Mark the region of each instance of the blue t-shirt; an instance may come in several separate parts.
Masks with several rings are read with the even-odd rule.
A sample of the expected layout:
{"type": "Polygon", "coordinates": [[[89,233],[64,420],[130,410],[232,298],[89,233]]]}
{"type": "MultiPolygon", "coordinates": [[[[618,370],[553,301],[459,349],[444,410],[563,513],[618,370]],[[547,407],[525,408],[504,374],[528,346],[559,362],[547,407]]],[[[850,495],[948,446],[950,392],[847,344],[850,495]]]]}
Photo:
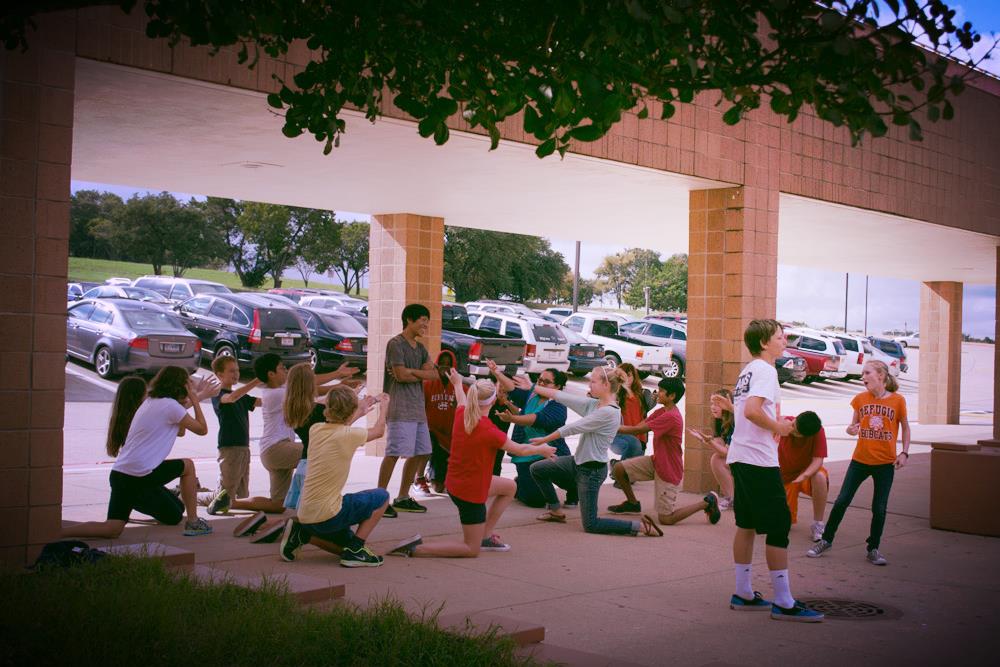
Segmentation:
{"type": "MultiPolygon", "coordinates": [[[[530,426],[515,425],[512,437],[512,441],[524,444],[528,443],[531,438],[546,436],[565,425],[567,417],[567,411],[564,405],[554,400],[548,399],[535,395],[531,391],[522,389],[514,389],[509,394],[509,399],[520,408],[523,414],[534,414],[536,418],[534,424],[530,426]]],[[[558,438],[548,443],[555,448],[557,456],[567,456],[571,453],[567,444],[563,438],[558,438]]],[[[532,456],[526,457],[512,456],[512,461],[516,463],[540,460],[541,456],[532,456]]]]}

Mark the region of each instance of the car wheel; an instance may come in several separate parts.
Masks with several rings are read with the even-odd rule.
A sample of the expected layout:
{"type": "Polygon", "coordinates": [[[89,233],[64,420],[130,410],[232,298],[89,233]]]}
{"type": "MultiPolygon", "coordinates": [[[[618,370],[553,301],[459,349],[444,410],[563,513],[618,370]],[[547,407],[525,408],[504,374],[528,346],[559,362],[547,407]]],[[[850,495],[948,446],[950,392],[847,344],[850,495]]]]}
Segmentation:
{"type": "Polygon", "coordinates": [[[606,365],[612,368],[617,368],[621,361],[617,355],[613,353],[606,353],[604,358],[606,365]]]}
{"type": "Polygon", "coordinates": [[[223,343],[218,346],[215,351],[214,357],[228,357],[235,358],[236,354],[234,349],[230,344],[223,343]]]}
{"type": "Polygon", "coordinates": [[[95,370],[100,377],[106,379],[110,378],[114,373],[114,358],[110,348],[102,346],[98,348],[94,358],[94,362],[95,370]]]}
{"type": "Polygon", "coordinates": [[[669,364],[664,367],[663,373],[663,377],[668,378],[679,378],[683,376],[683,364],[678,358],[671,357],[669,364]]]}
{"type": "Polygon", "coordinates": [[[309,363],[314,372],[319,372],[320,368],[319,356],[315,348],[311,347],[309,349],[309,363]]]}

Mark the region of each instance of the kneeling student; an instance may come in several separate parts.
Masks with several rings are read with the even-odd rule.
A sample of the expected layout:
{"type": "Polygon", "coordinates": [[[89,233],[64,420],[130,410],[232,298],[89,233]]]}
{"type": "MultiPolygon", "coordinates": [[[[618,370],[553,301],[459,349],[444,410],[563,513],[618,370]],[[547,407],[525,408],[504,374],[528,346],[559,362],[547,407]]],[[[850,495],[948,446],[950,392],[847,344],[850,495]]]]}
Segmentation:
{"type": "Polygon", "coordinates": [[[463,541],[440,541],[424,544],[420,535],[416,535],[400,544],[388,553],[403,556],[476,557],[481,550],[494,551],[508,551],[510,547],[502,542],[492,531],[500,517],[513,500],[517,487],[513,480],[493,475],[493,468],[496,452],[501,449],[518,456],[540,456],[551,459],[557,450],[549,445],[532,445],[515,443],[490,421],[488,414],[497,397],[497,388],[490,380],[480,379],[470,386],[467,397],[459,373],[452,367],[450,379],[458,402],[452,436],[452,446],[445,486],[451,499],[458,509],[463,532],[463,541]]]}
{"type": "Polygon", "coordinates": [[[797,522],[798,497],[800,493],[812,498],[813,510],[813,521],[811,525],[811,536],[814,543],[821,539],[825,527],[824,518],[828,492],[828,473],[823,466],[824,459],[827,455],[827,445],[825,433],[820,419],[815,412],[805,411],[794,418],[785,416],[785,420],[794,421],[794,429],[789,435],[781,437],[779,441],[779,465],[792,525],[797,522]]]}
{"type": "Polygon", "coordinates": [[[355,451],[367,442],[381,437],[385,430],[385,420],[389,398],[385,393],[377,399],[369,396],[359,403],[355,391],[344,385],[334,385],[327,394],[326,423],[312,425],[309,435],[309,466],[298,503],[297,517],[286,521],[280,545],[282,560],[293,561],[299,548],[308,542],[340,556],[340,564],[345,567],[376,567],[382,564],[382,557],[374,554],[364,542],[382,517],[389,500],[387,490],[378,488],[342,495],[355,451]],[[350,426],[370,411],[377,402],[379,409],[377,422],[369,429],[350,426]],[[357,524],[356,532],[351,530],[357,524]]]}
{"type": "Polygon", "coordinates": [[[710,492],[701,501],[682,507],[675,506],[683,475],[683,463],[681,443],[684,430],[683,418],[675,404],[685,394],[685,386],[679,378],[663,378],[658,385],[657,403],[662,406],[636,425],[620,427],[619,433],[634,434],[653,430],[653,455],[633,457],[616,463],[611,473],[626,495],[626,502],[607,508],[614,513],[641,513],[641,506],[632,489],[632,482],[654,480],[655,503],[659,524],[673,525],[700,511],[704,511],[712,524],[718,523],[720,516],[717,494],[710,492]]]}

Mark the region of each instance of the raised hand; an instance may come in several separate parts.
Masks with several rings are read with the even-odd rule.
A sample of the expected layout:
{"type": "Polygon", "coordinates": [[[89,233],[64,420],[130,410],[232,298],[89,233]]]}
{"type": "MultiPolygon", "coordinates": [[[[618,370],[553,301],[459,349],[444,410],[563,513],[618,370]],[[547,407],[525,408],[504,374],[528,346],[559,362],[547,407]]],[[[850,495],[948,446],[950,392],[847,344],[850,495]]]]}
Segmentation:
{"type": "Polygon", "coordinates": [[[512,378],[512,380],[516,388],[524,390],[530,390],[532,386],[530,379],[526,376],[522,375],[517,375],[512,378]]]}
{"type": "Polygon", "coordinates": [[[349,367],[348,362],[344,362],[343,364],[334,371],[334,376],[339,379],[348,378],[358,373],[360,369],[353,367],[349,367]]]}
{"type": "Polygon", "coordinates": [[[491,359],[487,359],[486,362],[487,367],[494,376],[499,372],[495,361],[491,359]]]}
{"type": "Polygon", "coordinates": [[[216,396],[221,392],[221,383],[216,376],[212,375],[202,378],[199,384],[198,393],[199,399],[202,400],[216,396]]]}
{"type": "Polygon", "coordinates": [[[497,417],[502,421],[506,423],[510,423],[512,419],[513,415],[508,411],[506,411],[497,413],[497,417]]]}
{"type": "Polygon", "coordinates": [[[452,384],[455,385],[461,384],[463,382],[463,378],[456,368],[452,367],[449,372],[449,379],[452,384]]]}

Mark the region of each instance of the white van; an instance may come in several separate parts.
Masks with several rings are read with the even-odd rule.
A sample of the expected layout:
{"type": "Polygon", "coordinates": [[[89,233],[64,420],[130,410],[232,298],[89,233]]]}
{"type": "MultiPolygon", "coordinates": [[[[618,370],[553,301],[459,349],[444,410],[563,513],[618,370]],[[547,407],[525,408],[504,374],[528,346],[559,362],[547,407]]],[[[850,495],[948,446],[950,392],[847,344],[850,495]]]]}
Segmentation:
{"type": "Polygon", "coordinates": [[[866,360],[871,359],[870,352],[866,352],[866,348],[870,349],[867,339],[860,335],[846,333],[837,333],[833,336],[841,342],[847,352],[846,361],[840,370],[846,370],[847,374],[847,379],[860,379],[863,366],[866,360]]]}
{"type": "Polygon", "coordinates": [[[569,344],[559,326],[539,318],[518,317],[504,314],[487,312],[476,316],[472,326],[476,329],[490,331],[506,336],[526,340],[523,369],[532,376],[540,374],[544,370],[552,368],[565,372],[569,370],[569,344]]]}

